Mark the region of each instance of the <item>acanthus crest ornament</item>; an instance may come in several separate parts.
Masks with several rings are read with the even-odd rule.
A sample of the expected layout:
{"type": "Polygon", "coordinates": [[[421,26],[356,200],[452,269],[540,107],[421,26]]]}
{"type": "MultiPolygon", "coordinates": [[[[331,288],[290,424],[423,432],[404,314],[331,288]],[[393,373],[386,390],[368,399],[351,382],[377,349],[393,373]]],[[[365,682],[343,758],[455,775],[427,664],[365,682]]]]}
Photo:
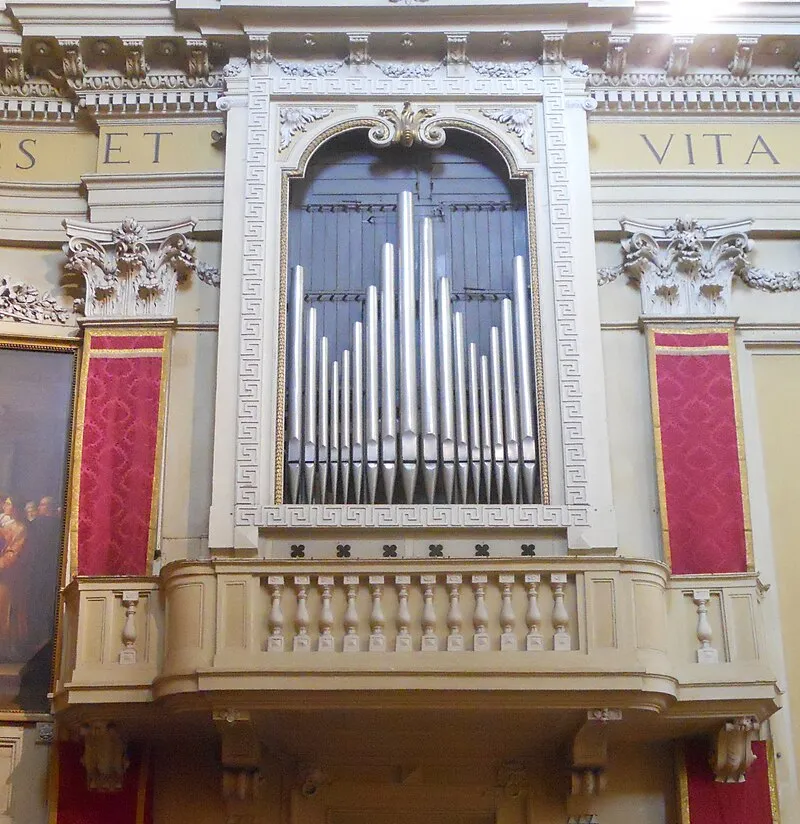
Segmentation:
{"type": "Polygon", "coordinates": [[[47,293],[40,293],[35,286],[25,283],[12,284],[7,277],[0,276],[0,320],[9,319],[18,322],[67,324],[70,313],[59,305],[55,299],[47,293]]]}
{"type": "Polygon", "coordinates": [[[279,152],[287,149],[297,133],[306,131],[309,124],[329,116],[334,111],[330,107],[289,107],[280,109],[279,116],[279,152]]]}
{"type": "Polygon", "coordinates": [[[504,109],[481,109],[481,113],[488,118],[506,126],[507,130],[518,137],[524,149],[529,152],[535,152],[535,139],[536,117],[534,108],[506,108],[504,109]]]}
{"type": "Polygon", "coordinates": [[[429,107],[422,107],[413,112],[410,102],[405,102],[400,113],[393,109],[382,109],[377,113],[382,120],[370,129],[368,135],[370,142],[377,147],[385,147],[393,145],[409,148],[417,144],[430,148],[438,148],[444,144],[446,137],[444,129],[431,120],[436,116],[436,110],[429,107]]]}
{"type": "Polygon", "coordinates": [[[777,271],[750,266],[749,255],[754,245],[747,233],[752,225],[750,220],[705,227],[692,219],[677,219],[668,227],[623,220],[621,228],[631,236],[621,242],[625,261],[619,266],[598,269],[598,285],[605,285],[625,273],[631,283],[641,288],[643,313],[660,315],[713,314],[728,314],[733,278],[737,277],[749,287],[770,292],[800,291],[800,271],[777,271]]]}
{"type": "Polygon", "coordinates": [[[125,218],[119,227],[112,230],[64,220],[68,241],[64,248],[67,259],[65,271],[83,276],[86,287],[86,296],[81,307],[86,317],[121,318],[161,318],[173,316],[177,285],[186,281],[196,268],[194,244],[185,236],[195,228],[192,220],[148,229],[132,218],[125,218]]]}
{"type": "Polygon", "coordinates": [[[624,272],[632,283],[639,284],[643,314],[663,316],[722,315],[729,313],[733,276],[743,276],[748,266],[747,254],[753,246],[746,232],[751,226],[751,221],[705,226],[690,218],[682,218],[666,226],[622,220],[622,229],[631,235],[621,242],[625,260],[621,266],[601,269],[598,278],[606,283],[624,272]]]}

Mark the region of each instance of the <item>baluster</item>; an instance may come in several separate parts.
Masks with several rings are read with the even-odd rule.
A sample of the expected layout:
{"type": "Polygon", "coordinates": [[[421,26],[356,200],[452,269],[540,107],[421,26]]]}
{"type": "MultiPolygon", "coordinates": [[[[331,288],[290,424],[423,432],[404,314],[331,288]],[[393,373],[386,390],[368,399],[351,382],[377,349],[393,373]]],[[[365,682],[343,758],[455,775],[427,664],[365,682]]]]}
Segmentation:
{"type": "Polygon", "coordinates": [[[310,651],[311,647],[310,638],[308,632],[309,620],[310,622],[307,606],[307,591],[310,584],[310,576],[295,576],[294,580],[294,584],[297,591],[297,605],[295,617],[295,624],[296,632],[293,641],[293,651],[310,651]]]}
{"type": "Polygon", "coordinates": [[[368,648],[370,652],[386,652],[386,637],[384,633],[385,618],[382,603],[382,594],[384,582],[384,576],[369,576],[369,580],[372,596],[372,608],[370,616],[370,625],[371,631],[368,648]]]}
{"type": "Polygon", "coordinates": [[[512,592],[515,579],[514,574],[501,574],[499,577],[499,582],[502,588],[502,604],[500,612],[500,622],[502,630],[500,641],[500,647],[501,651],[515,651],[518,649],[517,638],[514,631],[516,623],[516,618],[514,614],[512,602],[512,592]]]}
{"type": "Polygon", "coordinates": [[[343,621],[345,629],[345,635],[343,641],[343,652],[356,652],[360,651],[360,643],[358,635],[358,623],[357,596],[359,581],[359,576],[355,575],[345,575],[342,581],[347,589],[347,605],[343,621]]]}
{"type": "Polygon", "coordinates": [[[710,590],[704,590],[693,590],[692,597],[697,609],[697,626],[696,633],[700,646],[697,652],[697,662],[701,664],[719,664],[719,651],[711,645],[713,634],[712,628],[708,618],[708,604],[711,598],[710,590]]]}
{"type": "Polygon", "coordinates": [[[424,588],[423,599],[424,603],[422,615],[422,624],[423,632],[421,644],[421,650],[424,652],[436,652],[439,648],[438,640],[436,636],[436,617],[434,605],[434,588],[436,581],[436,575],[420,575],[420,583],[424,588]]]}
{"type": "Polygon", "coordinates": [[[412,639],[409,629],[411,618],[408,603],[408,588],[411,582],[411,577],[408,575],[397,575],[395,578],[395,583],[398,588],[398,607],[396,619],[397,625],[397,635],[395,643],[395,652],[408,652],[412,651],[412,639]]]}
{"type": "Polygon", "coordinates": [[[137,636],[135,617],[139,600],[139,591],[123,591],[121,600],[122,604],[126,608],[125,617],[125,622],[122,631],[121,637],[123,644],[123,649],[120,651],[118,660],[120,665],[132,665],[137,663],[137,653],[135,647],[137,636]]]}
{"type": "Polygon", "coordinates": [[[332,627],[334,619],[331,607],[332,589],[334,582],[333,576],[318,576],[318,585],[321,590],[321,606],[319,620],[319,628],[320,634],[318,648],[319,652],[334,652],[334,639],[332,633],[332,627]]]}
{"type": "Polygon", "coordinates": [[[529,651],[539,651],[544,649],[543,637],[541,633],[541,622],[542,618],[538,603],[538,589],[541,579],[541,575],[537,573],[527,573],[525,576],[525,582],[528,587],[528,608],[526,614],[526,622],[528,629],[528,633],[526,639],[526,649],[529,651]]]}
{"type": "Polygon", "coordinates": [[[551,586],[554,602],[552,616],[552,620],[555,631],[554,638],[554,651],[571,651],[571,640],[568,630],[569,616],[565,606],[564,599],[565,595],[564,591],[567,581],[567,575],[563,573],[552,573],[550,577],[551,586]]]}
{"type": "Polygon", "coordinates": [[[284,637],[283,630],[284,618],[281,605],[282,590],[284,583],[284,576],[268,576],[267,582],[271,590],[271,607],[269,617],[270,634],[267,645],[267,651],[272,652],[280,652],[284,651],[284,637]]]}
{"type": "Polygon", "coordinates": [[[460,587],[462,583],[462,574],[448,574],[446,577],[446,582],[449,589],[449,595],[450,603],[447,618],[447,625],[449,630],[449,634],[447,640],[447,651],[464,651],[465,647],[462,631],[463,618],[460,607],[460,587]]]}
{"type": "Polygon", "coordinates": [[[488,582],[488,575],[472,575],[472,582],[475,599],[475,605],[473,617],[474,633],[474,651],[488,651],[490,648],[490,640],[487,629],[489,617],[485,601],[485,589],[488,582]]]}

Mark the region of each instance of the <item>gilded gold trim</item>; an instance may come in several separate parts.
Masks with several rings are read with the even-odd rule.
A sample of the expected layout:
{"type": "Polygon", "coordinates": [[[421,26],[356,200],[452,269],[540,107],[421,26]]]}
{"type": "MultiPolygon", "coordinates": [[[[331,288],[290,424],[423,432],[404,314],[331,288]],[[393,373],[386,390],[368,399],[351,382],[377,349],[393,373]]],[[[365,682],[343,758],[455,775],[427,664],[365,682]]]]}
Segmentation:
{"type": "Polygon", "coordinates": [[[678,787],[678,811],[680,824],[691,824],[691,817],[689,801],[688,782],[688,776],[685,757],[685,743],[682,741],[676,743],[675,748],[675,758],[676,776],[678,787]]]}
{"type": "MultiPolygon", "coordinates": [[[[457,129],[478,136],[495,148],[505,161],[511,179],[525,180],[528,236],[529,270],[531,275],[532,319],[534,339],[534,370],[535,374],[539,473],[542,505],[550,505],[548,449],[541,328],[541,306],[536,229],[534,184],[532,172],[519,169],[513,154],[506,144],[489,130],[472,122],[451,117],[436,118],[436,127],[457,129]]],[[[288,284],[288,242],[289,186],[291,178],[304,178],[310,158],[329,140],[348,131],[367,129],[382,122],[377,117],[359,117],[344,121],[327,128],[314,138],[304,150],[296,166],[283,171],[281,176],[279,290],[277,355],[278,361],[276,412],[276,446],[274,484],[274,503],[279,506],[283,501],[284,471],[285,410],[286,352],[286,303],[288,284]]]]}
{"type": "MultiPolygon", "coordinates": [[[[65,353],[72,353],[72,382],[70,420],[67,431],[65,479],[65,487],[62,502],[64,513],[58,574],[59,593],[53,608],[55,612],[53,646],[49,692],[53,693],[60,669],[62,602],[61,591],[64,579],[69,542],[70,504],[70,490],[72,482],[72,460],[75,431],[74,425],[77,394],[77,371],[80,352],[78,339],[21,337],[0,338],[0,349],[65,353]]],[[[20,709],[4,708],[0,712],[0,720],[22,720],[33,721],[50,719],[50,714],[32,712],[20,709]]]]}
{"type": "Polygon", "coordinates": [[[137,791],[136,824],[144,824],[146,816],[146,807],[150,768],[150,751],[149,746],[144,746],[140,762],[137,791]]]}
{"type": "Polygon", "coordinates": [[[743,420],[737,350],[734,329],[729,329],[729,337],[730,363],[733,391],[735,422],[740,473],[740,484],[742,499],[747,571],[755,571],[755,566],[753,547],[753,536],[749,490],[749,486],[744,438],[743,420]]]}
{"type": "Polygon", "coordinates": [[[51,746],[50,758],[49,759],[48,790],[47,794],[48,802],[48,824],[57,824],[58,818],[58,798],[60,758],[60,749],[58,740],[55,740],[51,746]]]}
{"type": "Polygon", "coordinates": [[[780,824],[780,818],[779,801],[775,760],[774,744],[772,740],[766,741],[766,750],[769,792],[770,796],[770,805],[772,817],[772,824],[780,824]]]}
{"type": "Polygon", "coordinates": [[[83,434],[86,410],[86,388],[90,361],[95,356],[104,358],[161,357],[161,366],[156,446],[153,469],[153,481],[145,575],[151,572],[158,533],[165,433],[166,404],[171,346],[171,327],[167,324],[154,328],[143,328],[132,326],[110,328],[93,325],[84,329],[83,345],[74,429],[74,445],[70,470],[72,481],[70,508],[70,564],[73,576],[78,572],[78,531],[81,471],[83,448],[83,434]],[[161,348],[135,349],[92,349],[91,340],[95,337],[159,337],[162,341],[161,348]]]}
{"type": "Polygon", "coordinates": [[[661,428],[660,403],[658,391],[658,378],[656,356],[655,334],[657,330],[653,327],[647,326],[648,365],[650,376],[650,389],[656,469],[658,490],[659,509],[663,550],[666,563],[671,568],[671,558],[670,537],[666,495],[661,428]]]}

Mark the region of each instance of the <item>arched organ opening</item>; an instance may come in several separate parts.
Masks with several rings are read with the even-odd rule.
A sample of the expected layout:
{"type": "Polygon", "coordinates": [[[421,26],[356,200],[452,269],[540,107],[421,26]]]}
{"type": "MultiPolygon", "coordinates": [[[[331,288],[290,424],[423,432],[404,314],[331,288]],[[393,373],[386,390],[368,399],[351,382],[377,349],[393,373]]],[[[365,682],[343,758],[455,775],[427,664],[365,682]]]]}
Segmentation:
{"type": "Polygon", "coordinates": [[[293,264],[288,279],[284,502],[293,503],[339,504],[460,503],[536,503],[538,496],[534,343],[529,275],[520,241],[520,210],[500,221],[490,219],[491,212],[513,212],[513,206],[478,195],[471,207],[484,221],[453,220],[450,228],[436,224],[460,208],[456,201],[428,204],[416,184],[373,203],[313,204],[311,210],[301,208],[291,229],[301,234],[289,248],[312,265],[293,264]],[[494,247],[491,279],[468,275],[494,247]],[[395,219],[383,221],[383,239],[372,237],[367,245],[361,223],[370,231],[388,214],[395,219]],[[309,226],[309,215],[330,214],[329,226],[309,226]],[[361,233],[359,255],[352,255],[354,225],[361,233]],[[453,248],[462,246],[460,272],[453,248]],[[344,231],[337,216],[351,214],[344,231]]]}

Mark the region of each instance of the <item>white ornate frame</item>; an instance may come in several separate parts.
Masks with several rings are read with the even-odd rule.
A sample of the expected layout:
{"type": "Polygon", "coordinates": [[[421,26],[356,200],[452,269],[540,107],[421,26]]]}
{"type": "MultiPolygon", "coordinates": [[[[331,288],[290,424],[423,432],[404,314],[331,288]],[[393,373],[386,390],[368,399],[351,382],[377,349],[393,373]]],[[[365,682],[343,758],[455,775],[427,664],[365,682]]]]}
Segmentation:
{"type": "Polygon", "coordinates": [[[616,547],[601,349],[589,175],[586,111],[592,107],[585,90],[586,71],[560,62],[546,63],[522,77],[487,77],[470,70],[464,76],[452,76],[443,67],[426,76],[388,77],[372,65],[348,74],[289,75],[266,56],[263,61],[233,61],[226,70],[226,93],[217,104],[228,115],[213,489],[209,547],[257,550],[259,528],[284,526],[323,527],[461,527],[552,528],[567,530],[570,549],[592,551],[616,547]],[[334,133],[377,123],[380,108],[401,108],[405,101],[433,107],[445,127],[473,130],[501,150],[512,174],[527,178],[531,247],[537,251],[531,269],[538,272],[550,501],[533,506],[276,506],[276,467],[281,465],[282,422],[278,414],[283,354],[281,316],[285,295],[286,252],[284,235],[289,176],[302,170],[313,151],[334,133]],[[522,112],[523,125],[503,115],[522,112]],[[285,114],[295,109],[291,124],[285,114]]]}

